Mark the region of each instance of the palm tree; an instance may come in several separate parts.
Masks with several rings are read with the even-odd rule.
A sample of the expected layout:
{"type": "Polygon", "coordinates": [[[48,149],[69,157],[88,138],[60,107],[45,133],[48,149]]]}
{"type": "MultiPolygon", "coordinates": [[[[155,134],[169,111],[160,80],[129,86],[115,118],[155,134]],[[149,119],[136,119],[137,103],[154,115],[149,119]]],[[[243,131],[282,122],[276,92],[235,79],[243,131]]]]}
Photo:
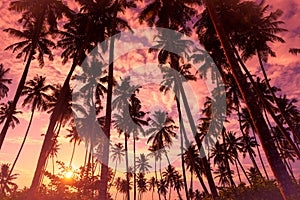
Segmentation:
{"type": "Polygon", "coordinates": [[[112,152],[112,156],[111,154],[112,161],[115,161],[116,165],[115,163],[114,175],[112,180],[114,180],[114,178],[116,174],[117,168],[117,164],[122,162],[123,158],[125,155],[125,151],[122,143],[117,143],[116,145],[115,143],[111,150],[112,152]]]}
{"type": "Polygon", "coordinates": [[[151,189],[152,193],[152,200],[154,199],[154,195],[155,189],[157,186],[157,181],[158,181],[155,177],[152,177],[148,180],[149,192],[151,189]]]}
{"type": "MultiPolygon", "coordinates": [[[[230,155],[226,148],[226,144],[225,143],[221,143],[218,141],[217,141],[214,148],[212,149],[211,154],[211,158],[214,158],[214,164],[217,164],[219,170],[222,170],[222,177],[224,174],[224,179],[226,174],[229,185],[231,186],[235,187],[235,184],[232,176],[233,172],[230,167],[230,163],[229,162],[233,163],[234,161],[234,155],[230,155]],[[224,172],[224,168],[226,169],[226,173],[224,172]]],[[[227,181],[226,182],[227,184],[227,181]]]]}
{"type": "MultiPolygon", "coordinates": [[[[0,106],[0,124],[2,124],[3,123],[5,119],[7,119],[8,116],[12,107],[12,103],[13,102],[9,101],[6,103],[1,103],[0,106]]],[[[23,111],[19,111],[15,109],[13,113],[13,115],[11,121],[9,125],[13,128],[15,128],[16,125],[20,123],[19,119],[14,115],[21,114],[22,112],[23,111]]]]}
{"type": "Polygon", "coordinates": [[[149,170],[152,166],[149,164],[147,156],[143,153],[139,155],[141,156],[140,157],[136,159],[136,169],[138,169],[139,173],[143,173],[150,172],[150,170],[149,170]]]}
{"type": "Polygon", "coordinates": [[[4,197],[8,194],[6,193],[11,193],[17,190],[18,187],[16,183],[12,182],[18,177],[15,177],[19,174],[12,174],[10,173],[9,164],[3,164],[1,165],[0,178],[0,192],[4,197]]]}
{"type": "Polygon", "coordinates": [[[284,197],[289,198],[296,195],[296,191],[291,180],[288,175],[288,173],[278,153],[274,144],[269,130],[261,112],[256,108],[259,108],[257,104],[258,101],[253,93],[250,89],[247,83],[235,57],[234,52],[227,37],[227,35],[220,21],[214,2],[205,0],[205,4],[208,10],[218,37],[222,45],[228,62],[233,75],[235,79],[241,94],[249,112],[254,125],[256,130],[258,134],[267,158],[269,162],[273,172],[279,184],[280,191],[284,197]]]}
{"type": "MultiPolygon", "coordinates": [[[[24,41],[13,44],[5,49],[13,49],[13,52],[20,50],[22,51],[17,55],[18,59],[25,55],[24,61],[27,61],[13,100],[12,103],[12,110],[13,110],[15,109],[24,87],[31,62],[35,58],[35,54],[38,52],[37,58],[41,67],[44,63],[43,58],[44,54],[48,55],[50,60],[54,59],[53,58],[50,48],[55,46],[53,42],[47,39],[47,37],[50,33],[47,29],[48,26],[50,31],[57,29],[57,20],[62,18],[64,14],[70,14],[70,10],[63,4],[61,0],[43,0],[42,2],[37,0],[18,0],[10,3],[10,10],[16,11],[22,13],[22,18],[18,21],[24,24],[24,31],[20,31],[15,29],[10,28],[4,30],[9,33],[21,39],[25,39],[24,41]]],[[[0,148],[1,148],[9,126],[13,113],[11,110],[9,114],[0,134],[0,148]]]]}
{"type": "Polygon", "coordinates": [[[15,159],[11,168],[10,172],[11,174],[15,166],[23,148],[29,132],[32,122],[35,110],[42,111],[46,111],[48,108],[49,103],[53,102],[53,98],[51,93],[53,92],[55,88],[54,87],[50,85],[46,85],[46,78],[41,76],[36,75],[33,79],[27,82],[22,92],[22,95],[27,95],[24,100],[23,105],[24,106],[29,105],[31,110],[31,114],[27,129],[26,130],[22,143],[15,159]]]}
{"type": "Polygon", "coordinates": [[[164,179],[160,179],[158,183],[158,187],[157,185],[158,191],[159,196],[160,194],[163,195],[164,199],[167,200],[166,196],[168,187],[168,184],[166,180],[164,179]]]}
{"type": "Polygon", "coordinates": [[[71,166],[73,159],[75,151],[76,145],[76,144],[80,145],[81,141],[81,139],[74,124],[72,122],[71,127],[71,129],[67,129],[67,131],[70,133],[65,136],[66,138],[70,138],[69,142],[72,143],[73,143],[73,148],[69,164],[69,166],[71,166]]]}
{"type": "MultiPolygon", "coordinates": [[[[196,15],[196,10],[192,6],[199,3],[199,1],[178,1],[172,2],[165,0],[153,0],[140,14],[139,18],[141,22],[146,21],[150,27],[151,26],[161,27],[178,31],[188,35],[191,33],[191,29],[187,25],[191,18],[196,15]]],[[[180,57],[178,54],[185,53],[183,52],[187,49],[183,46],[187,46],[188,41],[184,41],[179,38],[175,35],[171,36],[167,34],[162,31],[159,36],[161,40],[153,49],[161,49],[159,53],[159,64],[167,64],[168,60],[172,60],[169,63],[171,68],[176,70],[188,80],[195,80],[195,77],[192,76],[189,71],[189,65],[186,64],[182,65],[179,64],[180,57]],[[177,54],[169,52],[163,49],[164,47],[168,47],[175,50],[177,54]],[[174,41],[174,37],[175,38],[178,39],[178,41],[174,41]],[[180,47],[177,45],[181,45],[180,47]],[[178,50],[181,52],[177,52],[178,50]]],[[[183,88],[180,82],[179,83],[180,78],[172,76],[172,82],[174,82],[174,89],[177,103],[178,111],[180,114],[180,128],[183,129],[182,125],[180,106],[179,94],[181,95],[184,103],[185,110],[187,113],[191,128],[195,136],[197,132],[195,124],[192,117],[183,88]]],[[[183,161],[182,162],[183,167],[186,198],[189,199],[186,181],[184,165],[183,161]]],[[[197,143],[199,150],[201,146],[201,143],[198,139],[197,143]]],[[[213,181],[211,177],[212,176],[208,176],[211,184],[213,181]]],[[[185,135],[182,129],[181,132],[186,138],[186,133],[185,135]]],[[[162,90],[166,89],[168,87],[164,87],[162,90]]],[[[209,175],[210,172],[206,173],[209,175]]],[[[188,143],[188,140],[185,141],[188,143]]],[[[216,191],[215,189],[212,191],[216,191]]]]}
{"type": "Polygon", "coordinates": [[[12,79],[8,79],[6,78],[6,74],[8,73],[10,69],[9,68],[7,69],[4,68],[3,64],[0,64],[0,99],[5,98],[3,97],[7,97],[7,92],[8,94],[9,89],[7,85],[7,84],[11,84],[12,83],[12,79]]]}
{"type": "Polygon", "coordinates": [[[193,191],[193,173],[195,172],[205,193],[206,194],[208,194],[208,191],[204,182],[202,178],[202,173],[203,175],[204,171],[199,153],[200,152],[196,149],[196,145],[195,144],[191,144],[187,149],[185,149],[184,155],[183,155],[185,163],[187,167],[187,169],[189,169],[191,174],[190,187],[190,191],[193,191]]]}
{"type": "Polygon", "coordinates": [[[167,113],[159,110],[154,112],[150,123],[150,128],[146,130],[146,135],[150,135],[147,141],[147,143],[153,142],[151,146],[154,147],[158,151],[163,151],[167,159],[169,164],[170,164],[169,158],[168,158],[166,150],[167,146],[169,149],[173,142],[172,139],[176,138],[176,134],[175,130],[178,128],[175,124],[174,120],[170,117],[169,117],[167,113]]]}
{"type": "Polygon", "coordinates": [[[179,191],[180,191],[181,187],[183,186],[181,176],[177,170],[171,165],[168,165],[168,166],[164,172],[162,174],[168,185],[169,189],[169,200],[171,199],[171,191],[173,187],[177,192],[179,199],[183,200],[182,199],[182,198],[179,191]]]}
{"type": "MultiPolygon", "coordinates": [[[[243,23],[243,27],[237,27],[237,33],[233,39],[242,52],[242,57],[245,61],[249,58],[256,54],[265,80],[266,85],[270,92],[273,101],[277,107],[279,112],[284,120],[290,128],[295,138],[300,139],[300,135],[294,127],[293,124],[287,116],[283,109],[279,105],[279,101],[278,101],[274,91],[271,86],[265,70],[263,62],[267,62],[268,58],[268,55],[275,56],[277,55],[275,53],[268,44],[268,42],[279,42],[284,43],[284,40],[280,37],[275,34],[286,31],[288,30],[279,27],[279,25],[284,23],[282,21],[278,21],[278,19],[282,14],[282,10],[276,10],[275,12],[271,12],[269,15],[265,16],[265,14],[269,6],[265,6],[263,0],[258,6],[252,6],[253,12],[249,12],[247,22],[243,23]],[[255,24],[255,26],[252,25],[255,24]]],[[[251,9],[251,6],[247,6],[247,10],[251,9]]]]}
{"type": "Polygon", "coordinates": [[[134,187],[133,185],[134,193],[134,199],[136,199],[136,172],[135,174],[136,166],[136,141],[138,138],[138,132],[144,132],[142,126],[148,125],[148,120],[143,119],[146,114],[145,112],[141,111],[141,101],[137,97],[135,93],[141,87],[137,86],[130,86],[130,77],[126,77],[121,83],[116,85],[115,93],[116,97],[112,104],[113,108],[117,108],[118,111],[121,111],[121,115],[115,113],[115,116],[117,124],[117,128],[121,131],[125,133],[125,142],[126,156],[128,160],[127,151],[127,139],[130,133],[133,134],[133,138],[134,164],[134,187]]]}
{"type": "Polygon", "coordinates": [[[148,190],[148,183],[144,173],[138,173],[137,180],[137,188],[139,192],[138,200],[142,200],[142,197],[143,193],[147,192],[148,190]]]}

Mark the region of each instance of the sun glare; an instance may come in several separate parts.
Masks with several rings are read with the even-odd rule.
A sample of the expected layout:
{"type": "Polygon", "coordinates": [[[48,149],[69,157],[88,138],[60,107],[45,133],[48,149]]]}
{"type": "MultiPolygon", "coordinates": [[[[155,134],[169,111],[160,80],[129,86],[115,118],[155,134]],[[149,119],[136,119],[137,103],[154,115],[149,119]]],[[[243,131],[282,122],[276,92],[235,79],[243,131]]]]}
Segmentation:
{"type": "Polygon", "coordinates": [[[74,174],[73,171],[67,171],[65,174],[65,178],[69,179],[73,177],[74,174]]]}

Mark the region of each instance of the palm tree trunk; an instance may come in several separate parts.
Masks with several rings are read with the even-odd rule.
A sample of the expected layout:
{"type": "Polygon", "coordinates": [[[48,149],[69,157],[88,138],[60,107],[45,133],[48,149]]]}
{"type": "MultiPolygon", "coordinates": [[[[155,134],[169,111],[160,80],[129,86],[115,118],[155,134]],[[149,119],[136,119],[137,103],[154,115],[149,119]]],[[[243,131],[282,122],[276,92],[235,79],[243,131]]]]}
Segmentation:
{"type": "Polygon", "coordinates": [[[127,200],[130,200],[130,194],[129,185],[130,181],[129,174],[128,157],[128,147],[127,140],[128,138],[126,133],[124,133],[125,139],[125,143],[124,141],[125,145],[125,154],[126,170],[126,178],[128,186],[127,189],[127,200]]]}
{"type": "MultiPolygon", "coordinates": [[[[116,21],[118,10],[118,4],[119,4],[118,0],[114,1],[114,10],[112,24],[112,36],[110,40],[109,64],[108,75],[107,97],[106,112],[104,131],[108,140],[109,141],[110,141],[110,136],[111,118],[112,106],[111,108],[112,98],[112,91],[114,79],[113,77],[114,63],[114,51],[115,37],[113,36],[116,32],[116,21]]],[[[109,152],[109,142],[105,143],[104,146],[105,152],[103,155],[103,160],[101,170],[101,186],[99,189],[99,193],[98,200],[107,200],[108,198],[107,192],[108,180],[108,174],[109,152]]],[[[130,196],[129,192],[127,196],[130,196]]]]}
{"type": "Polygon", "coordinates": [[[35,110],[33,107],[31,114],[31,115],[27,129],[20,148],[14,161],[10,171],[9,176],[11,175],[13,171],[19,157],[23,148],[29,132],[32,122],[34,114],[34,110],[35,110]]]}
{"type": "MultiPolygon", "coordinates": [[[[279,142],[277,137],[274,133],[272,129],[272,127],[268,117],[265,109],[264,108],[264,113],[268,124],[272,133],[273,133],[274,140],[276,144],[278,149],[279,149],[281,155],[284,155],[283,154],[282,150],[280,146],[280,142],[279,142]]],[[[283,156],[282,159],[284,163],[292,177],[294,182],[297,182],[294,176],[293,172],[287,162],[285,157],[283,156]]]]}
{"type": "Polygon", "coordinates": [[[35,53],[35,50],[37,46],[39,37],[45,17],[45,11],[44,9],[41,13],[41,14],[36,23],[36,28],[34,34],[32,43],[32,47],[29,53],[29,55],[22,75],[17,88],[14,98],[12,102],[10,110],[6,118],[5,124],[3,126],[2,130],[0,134],[0,149],[1,149],[6,135],[15,109],[24,87],[29,70],[31,62],[35,53]]]}
{"type": "Polygon", "coordinates": [[[63,110],[63,102],[66,98],[66,95],[69,88],[69,83],[72,75],[77,65],[77,61],[76,57],[75,57],[71,68],[65,80],[62,88],[57,102],[52,114],[50,118],[50,122],[47,130],[40,154],[37,165],[31,185],[28,195],[28,200],[30,200],[34,199],[34,194],[37,190],[38,189],[41,178],[44,172],[43,171],[45,164],[50,152],[52,145],[52,139],[55,133],[54,134],[54,129],[58,119],[61,113],[61,110],[63,110]]]}
{"type": "Polygon", "coordinates": [[[294,196],[296,197],[297,193],[295,188],[282,161],[279,156],[278,152],[274,143],[271,136],[270,132],[264,119],[257,103],[258,102],[253,93],[250,89],[238,64],[235,58],[234,53],[229,43],[224,29],[218,17],[215,6],[213,1],[205,0],[205,3],[207,7],[214,26],[220,41],[223,47],[225,55],[232,71],[234,78],[235,79],[247,108],[256,130],[260,138],[261,143],[271,167],[275,177],[278,182],[281,193],[284,199],[290,199],[294,196]]]}
{"type": "MultiPolygon", "coordinates": [[[[197,135],[197,132],[194,120],[193,119],[188,103],[187,98],[184,91],[182,84],[178,81],[178,77],[176,77],[176,81],[179,87],[180,92],[185,108],[186,113],[188,117],[189,122],[191,129],[194,134],[194,137],[199,151],[201,151],[202,144],[200,139],[197,135]]],[[[209,185],[213,197],[215,200],[218,196],[217,190],[212,176],[210,166],[204,153],[202,160],[204,167],[206,175],[209,185]]]]}
{"type": "MultiPolygon", "coordinates": [[[[244,141],[246,141],[245,138],[246,140],[246,135],[242,127],[241,120],[241,114],[239,108],[240,110],[240,105],[238,101],[236,102],[238,115],[239,127],[243,137],[244,141]]],[[[261,177],[262,177],[262,175],[260,171],[253,155],[250,149],[248,147],[247,150],[253,165],[261,177]]]]}
{"type": "Polygon", "coordinates": [[[257,54],[258,58],[263,74],[267,86],[277,107],[278,108],[280,113],[282,117],[286,122],[291,131],[292,131],[294,138],[300,140],[300,132],[295,129],[294,128],[293,124],[288,117],[287,117],[285,112],[280,105],[280,104],[270,85],[266,72],[264,68],[264,67],[261,56],[258,50],[257,49],[257,54]]]}
{"type": "Polygon", "coordinates": [[[134,156],[134,162],[133,160],[134,164],[133,174],[134,172],[133,176],[134,175],[133,179],[134,177],[134,189],[133,187],[134,191],[134,200],[136,200],[136,156],[135,158],[136,150],[136,137],[137,136],[133,135],[133,142],[134,156]]]}
{"type": "Polygon", "coordinates": [[[74,143],[71,156],[70,163],[69,161],[69,166],[71,166],[73,159],[75,151],[76,145],[76,141],[75,139],[74,143]]]}
{"type": "Polygon", "coordinates": [[[257,87],[255,82],[252,77],[250,73],[241,59],[237,51],[230,41],[229,42],[237,58],[243,69],[246,73],[252,85],[263,105],[267,110],[268,112],[272,117],[274,121],[278,127],[281,132],[285,137],[294,150],[298,158],[300,158],[300,151],[298,147],[291,138],[290,136],[285,129],[282,124],[278,119],[274,112],[271,108],[267,103],[262,93],[258,87],[257,87]]]}
{"type": "Polygon", "coordinates": [[[244,168],[239,159],[238,157],[236,160],[238,163],[240,167],[243,172],[245,177],[251,186],[251,184],[252,184],[244,168]]]}
{"type": "Polygon", "coordinates": [[[195,171],[198,178],[202,187],[202,189],[203,189],[205,194],[209,194],[208,190],[206,186],[200,173],[198,168],[195,168],[195,171]]]}
{"type": "MultiPolygon", "coordinates": [[[[186,137],[187,137],[183,121],[182,120],[181,110],[180,106],[180,102],[179,97],[174,97],[176,98],[178,114],[179,116],[180,127],[180,132],[181,148],[181,160],[183,176],[184,180],[184,184],[186,199],[189,200],[189,194],[187,185],[186,174],[184,162],[184,153],[183,151],[184,147],[183,140],[184,142],[183,134],[186,137]],[[183,133],[184,131],[184,134],[183,133]]],[[[185,138],[185,142],[189,142],[186,140],[187,138],[185,138]]]]}
{"type": "Polygon", "coordinates": [[[234,160],[236,169],[238,174],[238,176],[240,183],[242,182],[240,174],[238,167],[237,162],[238,161],[234,160]]]}

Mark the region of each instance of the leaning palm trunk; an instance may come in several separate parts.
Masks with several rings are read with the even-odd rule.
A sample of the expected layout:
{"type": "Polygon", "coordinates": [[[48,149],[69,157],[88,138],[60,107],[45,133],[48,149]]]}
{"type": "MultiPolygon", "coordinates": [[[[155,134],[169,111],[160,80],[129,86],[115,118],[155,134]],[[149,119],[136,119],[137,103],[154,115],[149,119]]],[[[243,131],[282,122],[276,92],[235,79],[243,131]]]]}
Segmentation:
{"type": "MultiPolygon", "coordinates": [[[[194,137],[198,148],[200,152],[202,145],[201,141],[199,137],[197,137],[197,132],[194,120],[193,119],[188,103],[187,98],[185,94],[184,89],[182,85],[178,80],[180,78],[176,77],[176,83],[179,87],[180,93],[181,96],[185,107],[186,113],[188,117],[189,123],[193,133],[194,133],[194,137]]],[[[209,185],[212,195],[214,199],[218,197],[217,189],[216,188],[213,177],[211,171],[210,165],[208,161],[206,156],[205,155],[202,159],[202,160],[206,175],[209,185]]]]}
{"type": "Polygon", "coordinates": [[[295,129],[293,125],[293,124],[288,117],[285,112],[280,105],[280,104],[270,85],[266,72],[264,68],[264,67],[261,56],[258,50],[257,51],[258,59],[263,73],[266,84],[269,90],[276,105],[279,110],[280,113],[282,117],[286,122],[292,133],[293,133],[294,139],[296,139],[300,141],[300,132],[295,129]]]}
{"type": "Polygon", "coordinates": [[[11,106],[11,108],[8,114],[4,125],[0,134],[0,150],[1,148],[3,143],[10,124],[15,109],[22,92],[24,87],[29,70],[30,65],[32,60],[35,53],[35,50],[37,47],[38,42],[40,33],[41,33],[42,27],[45,17],[44,15],[45,11],[46,10],[44,10],[41,15],[41,16],[37,21],[37,23],[33,39],[32,44],[31,50],[30,50],[26,65],[25,66],[21,79],[19,83],[13,100],[11,106]]]}
{"type": "MultiPolygon", "coordinates": [[[[257,86],[250,73],[241,59],[237,51],[234,47],[230,41],[229,42],[234,52],[234,56],[235,54],[237,58],[243,69],[246,73],[252,85],[263,105],[267,110],[278,127],[280,131],[285,137],[286,139],[294,150],[298,158],[300,158],[300,151],[299,149],[285,129],[280,121],[266,101],[263,94],[259,88],[257,86]]],[[[271,89],[270,91],[272,91],[271,89]]]]}
{"type": "Polygon", "coordinates": [[[32,122],[34,114],[34,109],[32,109],[31,115],[27,129],[24,137],[20,148],[15,159],[10,171],[9,176],[11,175],[13,171],[19,157],[23,148],[29,132],[32,122]]]}
{"type": "Polygon", "coordinates": [[[218,17],[215,6],[213,1],[207,0],[205,2],[207,7],[215,29],[222,46],[223,46],[224,52],[237,84],[242,96],[250,115],[252,121],[258,134],[263,148],[266,154],[267,159],[270,165],[275,177],[278,182],[281,193],[284,199],[291,199],[297,195],[297,191],[291,180],[287,171],[281,159],[274,143],[272,137],[258,105],[256,96],[254,95],[245,79],[243,74],[235,58],[234,53],[229,42],[223,27],[218,17]]]}
{"type": "Polygon", "coordinates": [[[77,60],[75,55],[75,57],[73,63],[69,72],[66,79],[65,80],[58,99],[50,119],[50,121],[45,137],[40,154],[37,165],[28,195],[28,200],[32,200],[39,186],[40,181],[42,176],[43,176],[45,164],[51,150],[53,141],[51,140],[54,138],[55,134],[54,128],[56,126],[60,116],[61,116],[61,112],[64,108],[63,109],[64,101],[67,99],[66,96],[68,92],[69,88],[69,83],[72,75],[77,65],[77,60]]]}
{"type": "Polygon", "coordinates": [[[181,150],[181,159],[182,169],[184,181],[184,185],[186,197],[187,200],[189,199],[189,196],[187,184],[186,174],[184,162],[184,156],[183,152],[184,146],[184,139],[185,139],[186,144],[188,143],[187,135],[186,133],[184,124],[182,120],[182,117],[180,105],[180,101],[179,97],[175,97],[176,99],[178,113],[179,117],[180,127],[179,126],[180,130],[181,150]],[[185,138],[184,137],[183,139],[183,134],[184,136],[185,138]]]}

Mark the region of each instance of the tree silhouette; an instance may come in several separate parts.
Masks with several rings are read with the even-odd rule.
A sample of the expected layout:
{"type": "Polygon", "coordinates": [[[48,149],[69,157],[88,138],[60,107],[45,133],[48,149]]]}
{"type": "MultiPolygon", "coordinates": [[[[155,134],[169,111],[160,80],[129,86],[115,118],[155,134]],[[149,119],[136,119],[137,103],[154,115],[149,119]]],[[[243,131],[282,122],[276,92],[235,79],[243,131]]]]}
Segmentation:
{"type": "Polygon", "coordinates": [[[6,74],[8,73],[10,69],[9,68],[7,69],[4,68],[3,64],[0,64],[0,99],[5,98],[3,97],[7,97],[7,92],[8,94],[9,89],[7,85],[7,84],[11,84],[12,83],[12,79],[10,79],[6,78],[6,74]]]}

